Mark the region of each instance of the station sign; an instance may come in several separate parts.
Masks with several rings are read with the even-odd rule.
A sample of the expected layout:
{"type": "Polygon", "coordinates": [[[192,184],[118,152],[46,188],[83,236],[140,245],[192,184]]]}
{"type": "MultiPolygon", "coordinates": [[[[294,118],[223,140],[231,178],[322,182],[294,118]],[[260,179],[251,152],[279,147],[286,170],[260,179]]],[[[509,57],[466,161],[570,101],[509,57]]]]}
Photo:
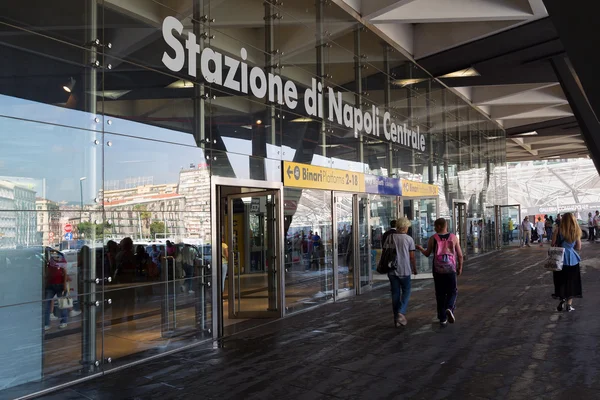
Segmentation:
{"type": "Polygon", "coordinates": [[[357,192],[364,192],[365,184],[364,174],[356,172],[309,165],[284,161],[283,164],[284,178],[283,180],[284,186],[292,187],[357,192]]]}
{"type": "Polygon", "coordinates": [[[402,178],[401,182],[401,186],[402,196],[409,197],[437,197],[439,194],[439,190],[438,186],[424,183],[420,182],[410,181],[402,178]]]}
{"type": "Polygon", "coordinates": [[[392,178],[381,176],[369,175],[365,175],[365,192],[373,194],[401,196],[402,192],[401,180],[396,178],[392,178]]]}

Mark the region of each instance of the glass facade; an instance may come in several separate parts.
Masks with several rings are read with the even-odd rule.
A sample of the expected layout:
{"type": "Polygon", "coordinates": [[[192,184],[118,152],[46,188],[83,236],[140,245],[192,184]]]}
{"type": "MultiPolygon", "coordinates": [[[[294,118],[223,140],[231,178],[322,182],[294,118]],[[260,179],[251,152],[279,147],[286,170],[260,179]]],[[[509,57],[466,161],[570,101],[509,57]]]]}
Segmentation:
{"type": "MultiPolygon", "coordinates": [[[[351,293],[360,293],[373,286],[373,271],[381,251],[381,236],[391,220],[405,214],[413,221],[413,235],[422,243],[431,233],[431,220],[444,216],[455,227],[454,203],[463,201],[470,226],[494,224],[486,209],[506,202],[505,132],[429,75],[395,48],[333,3],[319,0],[286,3],[240,0],[208,0],[68,1],[59,7],[37,0],[3,2],[0,6],[1,55],[0,79],[0,315],[6,320],[0,358],[12,361],[0,365],[0,396],[16,397],[86,376],[100,374],[156,354],[217,337],[224,319],[222,307],[230,289],[239,291],[238,301],[255,301],[282,316],[351,293]],[[233,200],[231,217],[247,215],[247,255],[235,256],[231,246],[214,246],[224,203],[214,197],[216,180],[281,184],[284,178],[283,161],[437,186],[440,195],[411,197],[331,189],[286,187],[256,203],[233,200]],[[248,269],[233,268],[245,256],[248,269]],[[265,245],[267,236],[278,244],[275,250],[265,245]],[[267,300],[261,299],[263,286],[269,286],[267,300]],[[233,275],[241,284],[223,282],[233,275]],[[73,304],[63,298],[67,289],[73,304]],[[274,253],[281,247],[282,262],[274,253]]],[[[469,254],[491,249],[477,244],[477,235],[464,232],[469,254]]],[[[428,272],[428,262],[422,259],[419,272],[428,272]]]]}

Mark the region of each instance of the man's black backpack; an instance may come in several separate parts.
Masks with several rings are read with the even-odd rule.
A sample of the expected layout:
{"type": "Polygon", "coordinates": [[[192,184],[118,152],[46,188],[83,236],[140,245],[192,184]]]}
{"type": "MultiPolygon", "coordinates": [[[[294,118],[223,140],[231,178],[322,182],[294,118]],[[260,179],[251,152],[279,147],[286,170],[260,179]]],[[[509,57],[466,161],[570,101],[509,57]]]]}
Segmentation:
{"type": "Polygon", "coordinates": [[[391,271],[396,269],[397,265],[397,255],[395,243],[393,238],[394,234],[390,234],[386,239],[382,247],[382,253],[381,257],[377,266],[377,272],[381,274],[387,274],[391,271]]]}

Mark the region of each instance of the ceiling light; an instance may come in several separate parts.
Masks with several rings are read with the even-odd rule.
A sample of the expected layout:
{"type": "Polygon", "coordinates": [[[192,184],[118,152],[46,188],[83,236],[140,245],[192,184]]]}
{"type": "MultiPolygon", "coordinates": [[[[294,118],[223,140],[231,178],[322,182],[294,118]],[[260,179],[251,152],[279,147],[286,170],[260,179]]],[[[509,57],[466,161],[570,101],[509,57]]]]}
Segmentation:
{"type": "Polygon", "coordinates": [[[312,118],[304,117],[301,117],[291,120],[291,122],[313,122],[314,120],[310,119],[312,118]]]}
{"type": "Polygon", "coordinates": [[[330,144],[322,145],[322,144],[317,146],[327,148],[333,148],[341,146],[340,144],[330,144]]]}
{"type": "Polygon", "coordinates": [[[167,88],[174,89],[190,88],[193,88],[194,85],[193,82],[185,80],[178,80],[174,82],[165,87],[167,88]]]}
{"type": "Polygon", "coordinates": [[[252,126],[248,125],[244,125],[240,127],[246,129],[251,130],[252,128],[252,126]]]}
{"type": "Polygon", "coordinates": [[[426,78],[414,78],[410,79],[400,79],[392,81],[392,84],[399,86],[405,87],[406,86],[420,83],[427,80],[426,78]]]}
{"type": "Polygon", "coordinates": [[[63,88],[66,92],[71,93],[74,88],[76,81],[74,78],[70,77],[69,80],[69,82],[63,86],[63,88]]]}
{"type": "Polygon", "coordinates": [[[521,133],[523,134],[513,135],[516,136],[531,136],[539,134],[535,131],[531,131],[533,132],[521,133]]]}
{"type": "Polygon", "coordinates": [[[488,140],[500,139],[502,137],[500,136],[492,136],[488,137],[484,137],[488,140]]]}
{"type": "Polygon", "coordinates": [[[262,123],[262,120],[258,119],[257,121],[256,119],[256,124],[259,125],[263,124],[262,123]]]}
{"type": "Polygon", "coordinates": [[[472,67],[471,67],[469,68],[468,68],[449,73],[441,76],[438,77],[440,78],[458,78],[465,77],[480,76],[479,72],[472,67]]]}

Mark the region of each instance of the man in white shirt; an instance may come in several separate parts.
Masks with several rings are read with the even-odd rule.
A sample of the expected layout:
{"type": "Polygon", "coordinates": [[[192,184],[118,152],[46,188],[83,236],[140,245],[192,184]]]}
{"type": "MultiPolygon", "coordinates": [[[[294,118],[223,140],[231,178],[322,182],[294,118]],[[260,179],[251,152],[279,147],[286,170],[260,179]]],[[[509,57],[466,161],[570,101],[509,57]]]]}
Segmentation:
{"type": "Polygon", "coordinates": [[[394,240],[397,255],[396,259],[397,263],[396,269],[389,272],[388,276],[391,285],[394,320],[396,327],[400,325],[404,326],[408,323],[405,316],[411,291],[411,272],[416,275],[417,274],[416,265],[415,250],[416,250],[414,241],[412,237],[408,235],[408,229],[411,225],[411,221],[404,217],[396,220],[396,233],[391,233],[394,240]]]}

